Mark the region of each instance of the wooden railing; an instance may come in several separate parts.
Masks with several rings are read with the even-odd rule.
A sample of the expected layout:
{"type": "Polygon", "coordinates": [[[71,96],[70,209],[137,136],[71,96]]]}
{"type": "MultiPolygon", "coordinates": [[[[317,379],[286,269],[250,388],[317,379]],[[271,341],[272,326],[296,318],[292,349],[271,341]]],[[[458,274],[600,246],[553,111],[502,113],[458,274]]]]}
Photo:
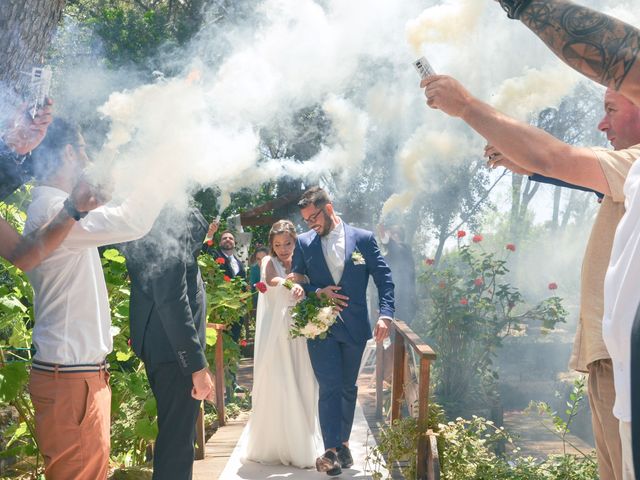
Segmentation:
{"type": "MultiPolygon", "coordinates": [[[[400,418],[402,402],[406,402],[411,413],[413,404],[417,402],[417,414],[418,430],[421,434],[419,438],[417,453],[417,480],[438,480],[440,476],[440,471],[436,438],[432,431],[428,429],[429,389],[431,362],[437,358],[435,352],[415,334],[407,324],[399,320],[394,320],[391,327],[395,333],[393,343],[393,372],[391,402],[391,423],[400,418]],[[413,349],[418,359],[418,379],[417,398],[410,398],[417,396],[409,393],[407,372],[410,372],[408,348],[413,349]]],[[[381,419],[383,410],[383,400],[384,359],[382,343],[378,343],[376,347],[376,413],[381,419]]]]}
{"type": "MultiPolygon", "coordinates": [[[[215,329],[217,333],[217,337],[215,347],[215,401],[217,412],[218,424],[220,428],[225,425],[225,387],[224,370],[223,337],[222,332],[226,327],[222,324],[207,323],[207,328],[215,329]]],[[[198,460],[204,459],[205,455],[205,449],[204,410],[202,406],[196,424],[196,446],[195,459],[198,460]]]]}

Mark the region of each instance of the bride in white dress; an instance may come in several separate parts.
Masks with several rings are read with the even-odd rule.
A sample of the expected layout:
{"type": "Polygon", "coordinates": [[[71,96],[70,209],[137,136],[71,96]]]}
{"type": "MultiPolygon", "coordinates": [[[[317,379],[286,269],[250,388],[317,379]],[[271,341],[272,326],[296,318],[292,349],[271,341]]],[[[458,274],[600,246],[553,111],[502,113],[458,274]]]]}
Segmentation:
{"type": "Polygon", "coordinates": [[[261,265],[261,281],[266,284],[267,291],[259,294],[257,307],[251,418],[248,425],[248,435],[245,458],[259,463],[291,465],[302,468],[314,467],[318,452],[323,449],[318,418],[318,388],[308,354],[306,340],[302,338],[292,339],[289,335],[289,327],[291,322],[290,309],[304,294],[303,288],[296,284],[290,291],[282,284],[290,271],[296,236],[294,224],[286,220],[280,220],[273,225],[269,234],[269,240],[271,255],[264,258],[261,265]]]}

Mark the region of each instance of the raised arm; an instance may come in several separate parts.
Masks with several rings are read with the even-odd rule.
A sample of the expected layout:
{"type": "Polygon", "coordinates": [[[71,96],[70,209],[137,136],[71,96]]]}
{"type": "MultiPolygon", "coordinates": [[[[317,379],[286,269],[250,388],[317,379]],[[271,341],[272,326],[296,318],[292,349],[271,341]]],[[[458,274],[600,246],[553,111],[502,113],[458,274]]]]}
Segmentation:
{"type": "Polygon", "coordinates": [[[94,209],[104,201],[93,190],[89,184],[81,181],[74,189],[69,198],[69,209],[63,208],[49,223],[25,236],[21,236],[4,220],[0,218],[0,255],[24,271],[28,271],[36,266],[54,250],[60,245],[76,222],[72,215],[73,209],[79,212],[84,212],[94,209]]]}
{"type": "Polygon", "coordinates": [[[425,90],[428,105],[433,108],[440,109],[449,115],[459,117],[477,132],[506,157],[526,171],[556,178],[572,184],[581,186],[610,195],[610,188],[595,153],[591,149],[571,146],[557,139],[543,130],[511,118],[473,96],[456,80],[451,77],[439,75],[428,78],[421,83],[425,90]]]}
{"type": "Polygon", "coordinates": [[[561,59],[571,67],[596,82],[619,91],[640,106],[640,64],[637,60],[640,55],[640,30],[618,19],[567,0],[497,0],[508,13],[510,17],[518,19],[530,29],[561,59]]]}

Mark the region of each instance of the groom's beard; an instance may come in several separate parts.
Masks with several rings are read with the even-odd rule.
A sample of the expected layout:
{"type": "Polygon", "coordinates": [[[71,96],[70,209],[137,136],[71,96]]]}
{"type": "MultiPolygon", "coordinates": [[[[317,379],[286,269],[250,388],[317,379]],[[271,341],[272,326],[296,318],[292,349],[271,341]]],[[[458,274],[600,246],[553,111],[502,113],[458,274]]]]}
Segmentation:
{"type": "Polygon", "coordinates": [[[333,228],[334,226],[332,218],[326,211],[323,211],[322,213],[324,220],[324,224],[322,229],[319,234],[322,238],[323,237],[329,234],[333,228]]]}

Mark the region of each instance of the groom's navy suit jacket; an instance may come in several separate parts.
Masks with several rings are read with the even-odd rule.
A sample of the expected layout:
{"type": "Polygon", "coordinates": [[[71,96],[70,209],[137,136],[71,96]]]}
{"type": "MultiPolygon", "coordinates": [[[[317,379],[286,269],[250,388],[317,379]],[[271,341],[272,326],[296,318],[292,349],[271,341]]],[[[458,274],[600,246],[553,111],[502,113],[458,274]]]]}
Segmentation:
{"type": "MultiPolygon", "coordinates": [[[[379,301],[379,315],[394,318],[394,286],[390,271],[371,232],[345,224],[345,262],[344,271],[338,285],[343,288],[337,292],[349,297],[348,306],[341,313],[341,317],[350,336],[358,343],[363,343],[372,337],[371,326],[367,309],[366,292],[370,274],[378,288],[379,301]],[[364,264],[358,264],[352,259],[353,252],[359,252],[364,259],[364,264]]],[[[298,236],[296,247],[293,258],[293,272],[308,275],[310,283],[303,286],[307,292],[313,292],[320,288],[335,284],[323,254],[321,238],[315,231],[311,230],[298,236]]]]}

